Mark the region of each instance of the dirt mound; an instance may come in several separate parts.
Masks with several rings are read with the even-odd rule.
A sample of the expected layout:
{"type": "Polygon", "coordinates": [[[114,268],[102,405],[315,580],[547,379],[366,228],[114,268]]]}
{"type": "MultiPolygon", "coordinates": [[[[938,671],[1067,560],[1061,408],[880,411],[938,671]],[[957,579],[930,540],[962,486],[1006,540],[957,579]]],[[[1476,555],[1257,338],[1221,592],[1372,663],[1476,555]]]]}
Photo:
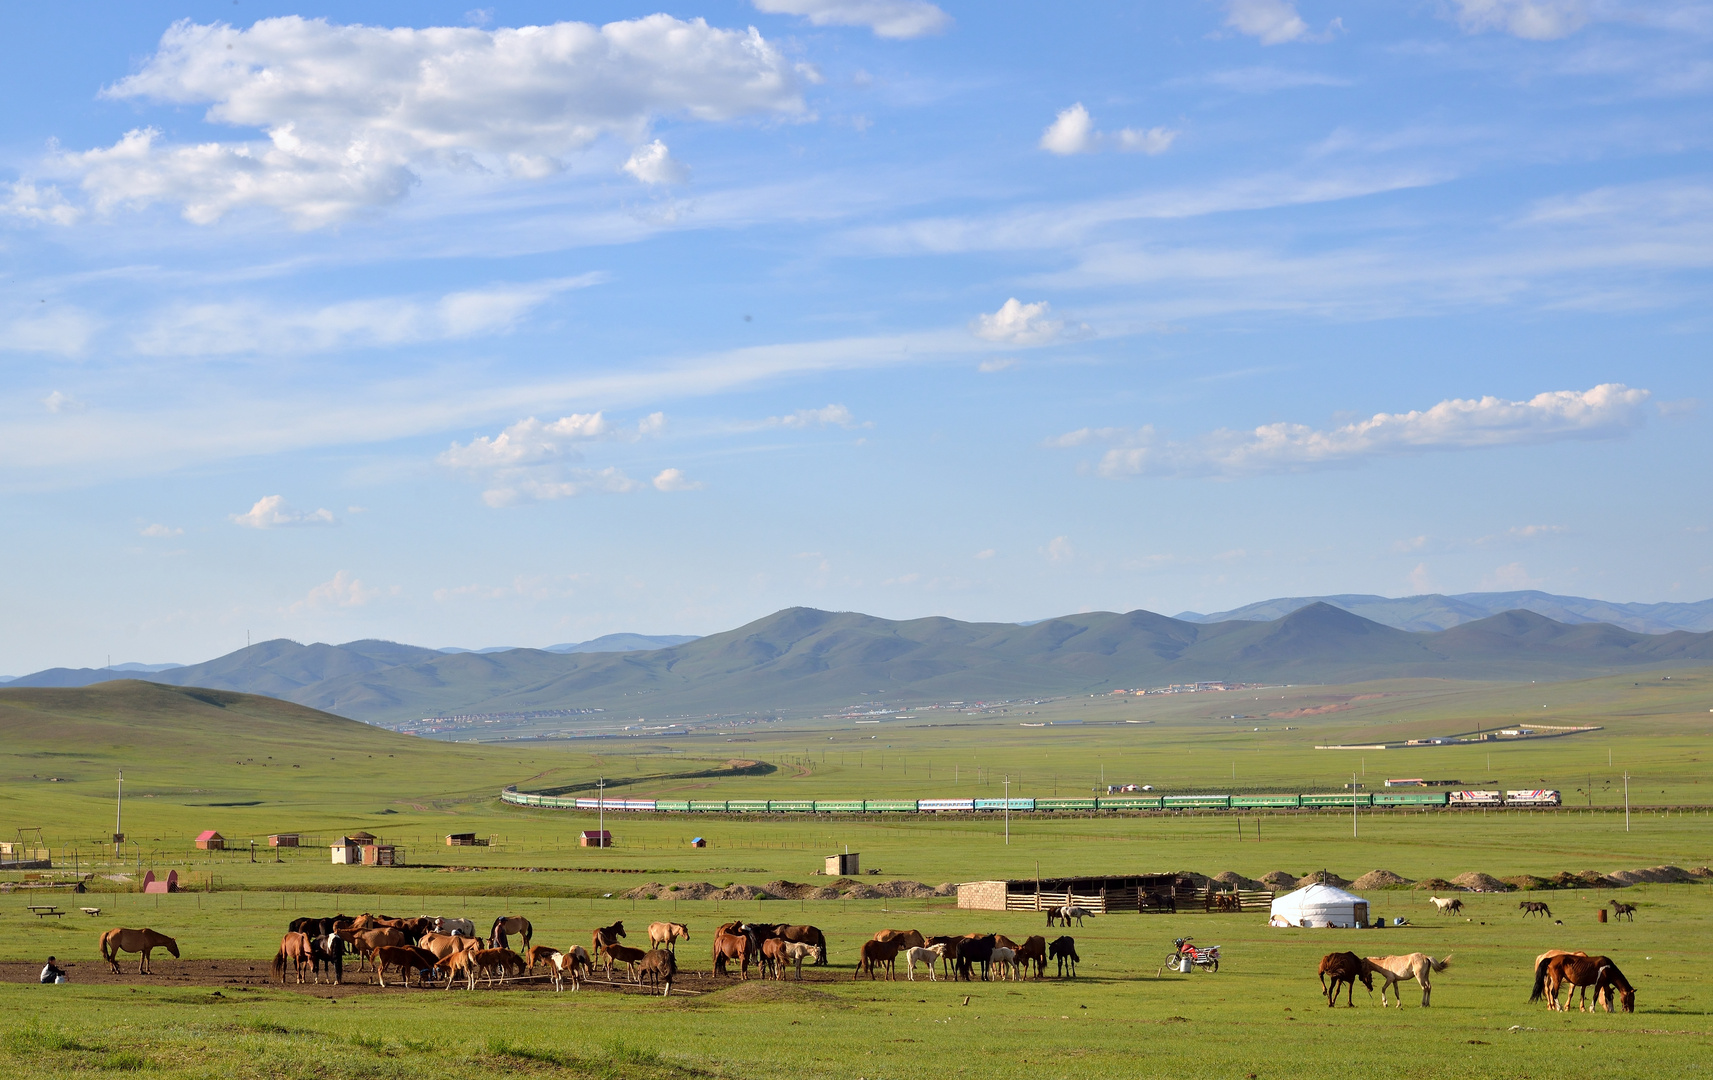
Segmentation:
{"type": "Polygon", "coordinates": [[[782,879],[768,882],[764,887],[772,894],[784,899],[807,899],[818,888],[811,885],[791,882],[782,879]]]}
{"type": "Polygon", "coordinates": [[[1595,871],[1586,871],[1578,872],[1562,871],[1552,877],[1552,887],[1563,889],[1592,888],[1602,888],[1617,887],[1618,883],[1595,871]]]}
{"type": "Polygon", "coordinates": [[[1351,884],[1351,882],[1328,870],[1322,869],[1299,878],[1294,884],[1299,888],[1318,883],[1342,888],[1351,884]]]}
{"type": "Polygon", "coordinates": [[[844,898],[862,900],[887,898],[881,891],[868,885],[859,883],[855,885],[844,894],[844,898]]]}
{"type": "Polygon", "coordinates": [[[1473,892],[1503,892],[1510,891],[1511,886],[1505,882],[1488,874],[1477,872],[1468,872],[1452,879],[1452,883],[1473,892]]]}
{"type": "Polygon", "coordinates": [[[1458,887],[1451,882],[1439,877],[1431,877],[1415,882],[1412,888],[1416,890],[1432,891],[1436,893],[1460,891],[1458,887]]]}
{"type": "Polygon", "coordinates": [[[620,895],[627,899],[739,900],[776,899],[780,897],[765,888],[742,884],[720,887],[708,882],[677,882],[669,885],[653,882],[630,890],[620,895]]]}
{"type": "Polygon", "coordinates": [[[1352,888],[1359,890],[1369,890],[1406,887],[1410,885],[1411,881],[1393,872],[1383,869],[1375,869],[1361,876],[1352,883],[1352,888]]]}
{"type": "Polygon", "coordinates": [[[1663,865],[1643,869],[1618,871],[1606,875],[1609,879],[1628,885],[1643,883],[1690,883],[1698,880],[1696,875],[1672,865],[1663,865]]]}
{"type": "Polygon", "coordinates": [[[712,894],[711,898],[718,900],[765,900],[778,898],[765,889],[757,886],[742,884],[735,884],[712,894]]]}
{"type": "Polygon", "coordinates": [[[1528,891],[1552,888],[1552,880],[1533,875],[1523,874],[1502,878],[1504,882],[1516,889],[1528,891]]]}
{"type": "Polygon", "coordinates": [[[1260,879],[1263,884],[1275,889],[1290,889],[1296,886],[1296,876],[1283,871],[1273,871],[1265,875],[1260,879]]]}
{"type": "Polygon", "coordinates": [[[1248,878],[1232,871],[1226,871],[1212,877],[1210,881],[1223,885],[1228,889],[1255,890],[1262,890],[1268,887],[1263,882],[1248,878]]]}
{"type": "Polygon", "coordinates": [[[923,899],[946,895],[933,886],[905,879],[873,883],[872,887],[884,897],[899,899],[923,899]]]}
{"type": "Polygon", "coordinates": [[[1700,866],[1688,871],[1697,880],[1713,878],[1713,867],[1700,866]]]}
{"type": "Polygon", "coordinates": [[[837,889],[826,887],[812,889],[805,899],[822,900],[836,900],[840,898],[840,894],[837,889]]]}

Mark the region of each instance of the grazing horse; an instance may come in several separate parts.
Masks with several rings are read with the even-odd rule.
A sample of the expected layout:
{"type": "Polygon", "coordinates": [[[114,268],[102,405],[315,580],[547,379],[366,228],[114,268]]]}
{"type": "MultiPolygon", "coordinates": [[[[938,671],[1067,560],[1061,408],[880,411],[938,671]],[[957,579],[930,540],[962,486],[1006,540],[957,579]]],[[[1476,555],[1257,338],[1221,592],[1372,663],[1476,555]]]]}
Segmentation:
{"type": "Polygon", "coordinates": [[[1049,957],[1058,961],[1057,976],[1063,978],[1068,964],[1070,977],[1076,977],[1076,964],[1080,962],[1080,957],[1076,952],[1074,939],[1069,936],[1061,936],[1048,945],[1049,957]]]}
{"type": "Polygon", "coordinates": [[[385,987],[384,974],[388,967],[396,968],[400,973],[403,984],[408,988],[412,972],[417,971],[420,985],[427,985],[427,974],[437,966],[438,958],[432,953],[420,946],[384,946],[376,950],[375,958],[377,978],[380,986],[385,987]]]}
{"type": "Polygon", "coordinates": [[[1366,958],[1365,965],[1370,972],[1381,976],[1384,981],[1381,988],[1382,1006],[1386,1006],[1386,993],[1388,989],[1392,990],[1398,1006],[1402,1008],[1400,982],[1412,978],[1422,987],[1422,1007],[1429,1007],[1431,993],[1430,974],[1448,969],[1451,961],[1450,954],[1442,960],[1436,960],[1422,952],[1399,956],[1375,957],[1366,958]]]}
{"type": "Polygon", "coordinates": [[[1329,1008],[1335,1006],[1335,1000],[1341,986],[1347,984],[1349,991],[1348,1006],[1354,1007],[1353,993],[1355,983],[1359,978],[1371,994],[1373,987],[1371,970],[1354,952],[1327,953],[1321,960],[1318,971],[1323,993],[1327,1000],[1329,1008]]]}
{"type": "Polygon", "coordinates": [[[817,946],[819,951],[815,964],[826,964],[827,944],[825,936],[819,928],[811,925],[780,925],[779,936],[788,942],[817,946]]]}
{"type": "Polygon", "coordinates": [[[154,948],[166,948],[175,959],[180,955],[175,939],[150,929],[114,928],[102,934],[100,938],[100,947],[103,958],[109,963],[114,974],[119,972],[118,952],[141,952],[139,974],[152,974],[151,953],[154,948]]]}
{"type": "Polygon", "coordinates": [[[1064,925],[1068,928],[1071,919],[1076,919],[1079,927],[1083,925],[1083,920],[1088,917],[1094,917],[1096,913],[1083,907],[1072,905],[1066,905],[1060,909],[1060,915],[1064,925]]]}
{"type": "Polygon", "coordinates": [[[686,925],[669,922],[654,922],[649,925],[648,930],[651,948],[663,948],[675,953],[675,943],[677,939],[690,940],[690,934],[686,925]]]}
{"type": "Polygon", "coordinates": [[[1622,903],[1614,898],[1609,902],[1614,910],[1615,917],[1623,917],[1632,922],[1637,908],[1636,904],[1622,903]]]}
{"type": "Polygon", "coordinates": [[[554,986],[555,991],[563,991],[566,974],[570,975],[573,991],[578,990],[585,975],[592,976],[593,966],[588,954],[582,947],[578,946],[573,948],[569,954],[556,952],[550,957],[550,967],[549,974],[554,986]]]}
{"type": "Polygon", "coordinates": [[[1522,911],[1524,919],[1531,914],[1538,914],[1544,917],[1553,917],[1549,907],[1545,902],[1531,901],[1519,901],[1519,907],[1522,911]]]}
{"type": "Polygon", "coordinates": [[[901,946],[897,940],[885,941],[871,940],[863,943],[859,951],[859,960],[853,975],[853,981],[865,970],[869,973],[872,981],[875,977],[876,966],[884,966],[888,971],[889,979],[895,979],[895,962],[901,946]]]}
{"type": "Polygon", "coordinates": [[[296,976],[296,980],[299,985],[305,982],[304,970],[313,966],[313,950],[310,937],[301,932],[288,932],[283,938],[278,952],[272,963],[273,974],[278,976],[283,986],[286,980],[286,965],[290,963],[296,976]]]}
{"type": "Polygon", "coordinates": [[[711,974],[726,974],[726,960],[737,960],[740,965],[740,980],[747,979],[747,970],[751,960],[752,948],[751,939],[746,935],[734,932],[736,924],[729,924],[716,929],[712,950],[711,974]]]}
{"type": "Polygon", "coordinates": [[[912,947],[906,950],[907,971],[909,980],[914,982],[914,969],[919,964],[926,965],[931,981],[937,981],[937,965],[945,958],[946,946],[937,944],[923,947],[912,947]]]}
{"type": "Polygon", "coordinates": [[[1608,1012],[1613,1011],[1609,991],[1618,991],[1624,1012],[1634,1012],[1635,991],[1612,961],[1606,957],[1561,952],[1541,959],[1537,964],[1531,1002],[1547,999],[1549,1009],[1568,1012],[1569,1001],[1579,987],[1581,991],[1580,1011],[1597,1011],[1602,1004],[1608,1012]],[[1588,989],[1595,988],[1595,1009],[1589,1010],[1587,1004],[1588,989]],[[1571,988],[1561,1005],[1558,1000],[1559,990],[1567,985],[1571,988]]]}
{"type": "Polygon", "coordinates": [[[590,952],[593,957],[599,958],[605,948],[616,943],[621,938],[626,936],[622,920],[608,926],[595,928],[592,932],[592,946],[590,952]]]}
{"type": "Polygon", "coordinates": [[[526,965],[526,970],[532,971],[538,964],[547,965],[551,963],[551,957],[558,951],[548,946],[532,946],[526,948],[523,955],[526,965]]]}
{"type": "Polygon", "coordinates": [[[1463,905],[1461,900],[1457,898],[1439,898],[1435,896],[1429,896],[1429,902],[1435,905],[1439,914],[1444,915],[1461,913],[1463,905]]]}
{"type": "Polygon", "coordinates": [[[1017,961],[1024,966],[1026,973],[1030,964],[1034,966],[1036,979],[1044,978],[1047,961],[1047,946],[1044,936],[1034,935],[1028,937],[1021,947],[1016,948],[1017,961]]]}
{"type": "Polygon", "coordinates": [[[521,937],[524,948],[528,949],[533,931],[532,925],[528,919],[522,916],[503,916],[495,919],[490,931],[488,942],[490,949],[508,949],[508,934],[516,934],[521,937]]]}
{"type": "Polygon", "coordinates": [[[663,996],[669,996],[676,969],[675,954],[670,951],[657,948],[648,951],[641,960],[637,978],[639,984],[646,980],[650,985],[663,986],[663,996]]]}
{"type": "MultiPolygon", "coordinates": [[[[797,980],[801,982],[801,969],[803,960],[808,957],[814,963],[824,963],[824,950],[821,946],[802,942],[786,941],[785,946],[784,961],[794,963],[797,980]]],[[[779,977],[783,980],[783,972],[779,977]]]]}

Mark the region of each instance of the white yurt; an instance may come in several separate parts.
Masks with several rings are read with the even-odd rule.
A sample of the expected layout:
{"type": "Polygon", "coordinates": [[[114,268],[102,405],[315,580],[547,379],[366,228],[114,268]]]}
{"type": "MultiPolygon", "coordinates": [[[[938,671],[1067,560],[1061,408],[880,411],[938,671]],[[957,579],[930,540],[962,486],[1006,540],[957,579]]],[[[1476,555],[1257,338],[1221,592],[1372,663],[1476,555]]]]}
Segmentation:
{"type": "Polygon", "coordinates": [[[1271,905],[1269,925],[1315,928],[1334,927],[1353,928],[1366,926],[1369,921],[1369,906],[1367,900],[1333,886],[1315,883],[1276,898],[1271,905]]]}

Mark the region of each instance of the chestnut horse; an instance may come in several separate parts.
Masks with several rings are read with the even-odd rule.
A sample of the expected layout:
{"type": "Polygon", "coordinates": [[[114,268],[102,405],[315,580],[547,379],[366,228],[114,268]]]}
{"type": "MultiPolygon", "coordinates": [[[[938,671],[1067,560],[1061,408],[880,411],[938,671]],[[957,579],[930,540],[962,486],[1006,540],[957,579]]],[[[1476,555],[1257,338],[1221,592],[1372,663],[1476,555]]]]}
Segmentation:
{"type": "Polygon", "coordinates": [[[853,975],[855,980],[865,969],[870,975],[872,981],[875,977],[875,968],[883,965],[888,972],[889,980],[895,978],[895,962],[901,947],[900,939],[895,939],[887,941],[871,940],[863,943],[859,951],[859,960],[853,975]]]}
{"type": "Polygon", "coordinates": [[[1634,1012],[1635,990],[1616,966],[1608,957],[1561,953],[1543,959],[1537,965],[1535,982],[1530,1001],[1535,1002],[1545,997],[1550,1009],[1567,1012],[1570,1000],[1578,988],[1582,991],[1578,1011],[1596,1011],[1603,1005],[1608,1013],[1613,1011],[1611,995],[1615,991],[1625,1012],[1634,1012]],[[1588,990],[1594,988],[1594,1007],[1587,1006],[1588,990]],[[1561,987],[1569,987],[1561,1006],[1558,998],[1561,987]]]}
{"type": "Polygon", "coordinates": [[[622,920],[608,926],[596,928],[592,931],[592,938],[591,957],[598,959],[606,947],[617,943],[618,939],[626,937],[624,926],[622,920]]]}
{"type": "Polygon", "coordinates": [[[154,948],[166,948],[175,959],[180,955],[175,939],[149,929],[113,928],[100,936],[100,947],[103,958],[110,964],[113,972],[118,973],[120,968],[117,956],[120,951],[141,953],[139,974],[152,974],[151,953],[154,948]]]}
{"type": "Polygon", "coordinates": [[[1373,989],[1372,975],[1369,967],[1354,952],[1327,953],[1320,962],[1318,972],[1323,992],[1329,1007],[1334,1007],[1336,996],[1342,986],[1348,985],[1349,993],[1348,1006],[1354,1007],[1353,991],[1357,978],[1361,980],[1371,994],[1373,989]],[[1329,986],[1328,975],[1331,979],[1329,986]]]}
{"type": "Polygon", "coordinates": [[[648,930],[651,948],[662,948],[675,953],[675,943],[677,939],[690,940],[690,933],[686,925],[669,922],[654,922],[649,925],[648,930]]]}
{"type": "Polygon", "coordinates": [[[533,930],[532,925],[528,919],[522,916],[503,916],[495,919],[490,932],[488,944],[490,949],[508,949],[508,934],[516,934],[520,936],[525,950],[529,948],[533,930]]]}
{"type": "MultiPolygon", "coordinates": [[[[311,939],[303,932],[288,932],[283,938],[278,952],[272,963],[272,973],[278,976],[283,986],[286,980],[286,966],[288,962],[292,965],[299,986],[305,982],[304,972],[306,967],[312,967],[314,959],[311,939]]],[[[318,976],[316,982],[320,981],[318,976]]]]}
{"type": "Polygon", "coordinates": [[[752,948],[751,939],[746,935],[734,932],[736,924],[729,924],[716,929],[712,950],[711,974],[726,974],[726,961],[736,959],[740,965],[740,980],[747,979],[747,970],[751,960],[752,948]]]}

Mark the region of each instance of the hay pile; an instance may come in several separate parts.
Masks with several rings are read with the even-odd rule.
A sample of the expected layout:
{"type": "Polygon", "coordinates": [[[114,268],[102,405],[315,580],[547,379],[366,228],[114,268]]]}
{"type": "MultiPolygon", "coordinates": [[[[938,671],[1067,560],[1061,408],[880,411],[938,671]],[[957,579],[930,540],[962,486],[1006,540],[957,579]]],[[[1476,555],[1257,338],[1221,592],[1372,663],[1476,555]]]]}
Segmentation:
{"type": "Polygon", "coordinates": [[[1484,893],[1510,891],[1512,887],[1505,882],[1488,874],[1477,872],[1469,872],[1452,879],[1453,884],[1469,891],[1484,893]]]}
{"type": "Polygon", "coordinates": [[[1273,871],[1263,876],[1260,880],[1267,886],[1274,889],[1294,889],[1296,885],[1296,876],[1283,871],[1273,871]]]}
{"type": "Polygon", "coordinates": [[[1263,882],[1250,879],[1232,871],[1225,871],[1212,877],[1209,881],[1223,885],[1226,889],[1261,890],[1268,888],[1263,882]]]}
{"type": "Polygon", "coordinates": [[[1412,881],[1386,869],[1375,869],[1361,876],[1352,883],[1351,887],[1357,891],[1408,887],[1412,881]]]}
{"type": "Polygon", "coordinates": [[[1311,873],[1300,878],[1294,883],[1296,887],[1305,887],[1312,884],[1321,883],[1341,888],[1349,886],[1351,882],[1326,869],[1311,873]]]}

